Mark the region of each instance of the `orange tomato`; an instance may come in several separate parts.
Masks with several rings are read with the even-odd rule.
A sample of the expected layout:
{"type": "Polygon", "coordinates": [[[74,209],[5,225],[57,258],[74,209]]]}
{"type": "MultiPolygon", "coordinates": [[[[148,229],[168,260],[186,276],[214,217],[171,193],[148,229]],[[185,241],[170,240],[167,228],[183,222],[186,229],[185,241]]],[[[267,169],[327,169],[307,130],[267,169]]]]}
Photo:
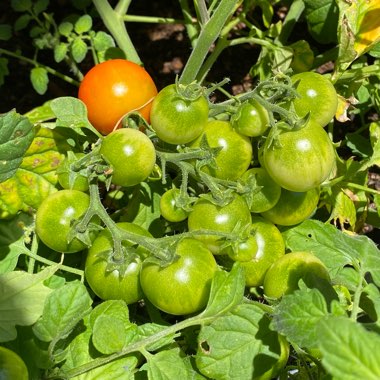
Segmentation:
{"type": "Polygon", "coordinates": [[[137,64],[127,60],[121,59],[112,59],[96,65],[87,72],[82,81],[79,88],[78,98],[84,102],[87,108],[89,121],[98,131],[104,135],[108,134],[122,125],[120,123],[123,116],[132,111],[138,111],[149,123],[149,118],[151,103],[157,93],[157,89],[153,80],[146,70],[137,64]]]}

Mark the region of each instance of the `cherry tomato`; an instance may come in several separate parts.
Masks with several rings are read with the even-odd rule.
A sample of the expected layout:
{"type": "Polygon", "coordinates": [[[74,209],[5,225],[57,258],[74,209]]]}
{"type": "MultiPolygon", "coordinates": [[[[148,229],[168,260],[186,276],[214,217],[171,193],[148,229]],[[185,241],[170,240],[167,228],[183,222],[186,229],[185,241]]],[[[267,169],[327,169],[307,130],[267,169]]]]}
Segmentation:
{"type": "Polygon", "coordinates": [[[18,354],[11,350],[5,347],[0,347],[0,379],[5,380],[29,380],[28,371],[26,365],[22,359],[18,354]]]}
{"type": "Polygon", "coordinates": [[[326,131],[318,124],[311,120],[303,128],[296,130],[282,130],[272,143],[270,137],[266,141],[263,152],[263,159],[264,165],[270,176],[282,187],[289,190],[299,192],[303,192],[319,186],[325,180],[330,176],[335,164],[335,153],[333,145],[326,131]]]}
{"type": "Polygon", "coordinates": [[[36,214],[36,233],[45,245],[57,252],[72,253],[80,251],[88,247],[83,242],[76,238],[69,242],[69,234],[72,227],[72,223],[84,215],[88,208],[90,203],[90,199],[89,195],[77,190],[60,190],[45,198],[39,207],[36,214]]]}
{"type": "MultiPolygon", "coordinates": [[[[143,248],[139,246],[135,251],[125,253],[128,255],[133,255],[132,261],[128,264],[113,261],[113,242],[111,234],[108,229],[104,229],[96,238],[88,251],[85,266],[85,277],[90,287],[98,297],[104,300],[118,299],[123,300],[128,304],[134,303],[143,298],[143,294],[140,283],[140,272],[142,264],[142,259],[147,255],[147,251],[143,248]]],[[[148,231],[136,224],[125,222],[115,223],[120,228],[129,232],[149,237],[152,237],[148,231]]],[[[134,244],[128,241],[123,241],[123,246],[130,249],[134,244]]]]}
{"type": "Polygon", "coordinates": [[[300,97],[293,100],[293,104],[296,112],[300,117],[304,117],[310,111],[310,118],[324,127],[332,120],[336,112],[338,104],[338,97],[334,86],[326,76],[315,72],[301,72],[291,77],[293,83],[298,82],[296,89],[300,97]]]}
{"type": "Polygon", "coordinates": [[[61,185],[63,189],[72,189],[84,192],[88,191],[89,187],[88,179],[83,173],[70,170],[70,165],[78,159],[85,155],[82,153],[78,153],[73,156],[68,156],[64,159],[60,165],[57,170],[58,180],[59,184],[61,185]]]}
{"type": "Polygon", "coordinates": [[[160,211],[162,216],[167,220],[171,222],[180,222],[185,220],[188,216],[189,212],[188,212],[182,208],[177,206],[176,201],[180,194],[180,190],[176,188],[173,188],[168,190],[161,196],[160,201],[160,211]]]}
{"type": "Polygon", "coordinates": [[[149,138],[142,132],[138,130],[129,128],[122,128],[111,133],[103,139],[100,150],[100,152],[104,158],[112,167],[112,184],[128,187],[136,185],[145,180],[151,173],[155,164],[156,156],[155,147],[149,138]]]}
{"type": "Polygon", "coordinates": [[[151,107],[151,102],[157,93],[156,87],[151,77],[145,69],[138,65],[130,61],[122,59],[112,59],[96,65],[87,72],[82,81],[79,88],[78,98],[83,101],[87,108],[89,120],[98,131],[105,135],[120,127],[120,122],[123,116],[132,111],[137,110],[149,123],[149,115],[151,107]]]}
{"type": "Polygon", "coordinates": [[[297,289],[299,280],[302,279],[307,282],[311,278],[315,276],[323,280],[330,282],[330,277],[326,267],[316,256],[309,252],[292,252],[283,256],[272,264],[265,275],[264,284],[264,293],[267,297],[274,298],[279,298],[286,294],[291,293],[297,289]]]}
{"type": "Polygon", "coordinates": [[[177,260],[168,266],[162,267],[157,263],[146,261],[143,262],[140,279],[142,288],[145,295],[150,302],[159,309],[167,313],[175,315],[184,315],[194,313],[203,309],[206,305],[209,297],[211,282],[218,267],[213,255],[201,241],[189,237],[179,241],[175,253],[179,256],[177,260]]]}
{"type": "Polygon", "coordinates": [[[269,115],[267,110],[259,103],[254,99],[252,99],[241,104],[236,113],[231,119],[231,123],[233,128],[239,133],[246,136],[253,137],[257,137],[263,135],[269,126],[269,115]]]}
{"type": "MultiPolygon", "coordinates": [[[[206,199],[200,199],[194,204],[193,208],[188,217],[188,227],[189,231],[209,230],[218,232],[231,233],[239,227],[243,228],[251,224],[251,214],[247,204],[241,196],[235,195],[234,199],[228,204],[223,206],[219,206],[206,199]]],[[[195,235],[196,239],[202,240],[214,254],[220,254],[223,243],[223,237],[216,235],[195,235]]]]}
{"type": "Polygon", "coordinates": [[[195,140],[189,146],[193,148],[198,148],[201,144],[204,135],[207,139],[208,143],[210,147],[215,148],[220,147],[221,149],[215,159],[216,166],[207,165],[202,167],[203,171],[217,178],[229,180],[237,180],[248,168],[252,159],[252,146],[249,138],[241,135],[234,130],[228,121],[213,120],[208,122],[205,127],[204,132],[195,140]]]}
{"type": "Polygon", "coordinates": [[[243,184],[250,187],[252,191],[244,194],[243,197],[246,199],[247,203],[250,207],[250,211],[254,213],[260,213],[268,210],[274,206],[279,200],[281,193],[281,187],[272,179],[263,167],[249,169],[243,174],[241,180],[243,184]]]}
{"type": "Polygon", "coordinates": [[[177,91],[175,83],[166,87],[160,91],[153,101],[150,115],[151,125],[159,138],[163,141],[172,144],[186,144],[197,138],[201,134],[208,119],[208,114],[209,110],[208,101],[205,96],[201,95],[193,99],[190,97],[186,99],[186,95],[182,95],[177,91]]]}
{"type": "Polygon", "coordinates": [[[262,286],[266,272],[273,263],[285,254],[285,244],[281,233],[275,225],[261,217],[255,215],[252,219],[251,231],[252,235],[248,240],[248,244],[244,241],[236,245],[223,250],[222,252],[227,254],[235,261],[240,261],[242,267],[244,268],[246,281],[246,286],[253,287],[262,286]],[[256,244],[249,244],[249,240],[253,240],[256,244]]]}
{"type": "Polygon", "coordinates": [[[290,226],[295,225],[309,218],[315,211],[319,201],[320,190],[316,188],[306,191],[308,192],[292,192],[282,188],[280,199],[273,208],[261,213],[264,218],[275,224],[283,226],[290,226]]]}

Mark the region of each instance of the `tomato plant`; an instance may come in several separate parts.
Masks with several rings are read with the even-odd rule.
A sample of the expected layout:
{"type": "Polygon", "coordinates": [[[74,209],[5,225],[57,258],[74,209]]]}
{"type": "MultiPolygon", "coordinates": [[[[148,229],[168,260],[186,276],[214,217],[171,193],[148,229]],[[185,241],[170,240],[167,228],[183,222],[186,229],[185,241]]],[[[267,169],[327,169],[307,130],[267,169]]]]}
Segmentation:
{"type": "Polygon", "coordinates": [[[294,75],[291,79],[295,85],[299,96],[293,100],[293,105],[295,110],[300,117],[303,117],[310,113],[310,118],[324,127],[332,120],[337,110],[338,104],[338,97],[334,86],[327,77],[315,72],[303,72],[294,75]]]}
{"type": "MultiPolygon", "coordinates": [[[[85,268],[85,277],[90,287],[98,297],[104,300],[123,300],[128,304],[134,303],[143,298],[143,295],[140,283],[140,272],[143,258],[148,254],[143,248],[131,249],[133,243],[126,241],[123,242],[127,257],[120,261],[114,260],[113,242],[110,230],[104,229],[96,238],[89,249],[86,257],[85,268]]],[[[119,222],[116,227],[144,236],[151,237],[150,233],[138,225],[131,223],[123,222],[119,222]]]]}
{"type": "Polygon", "coordinates": [[[164,141],[171,144],[186,144],[197,138],[202,132],[208,119],[209,108],[207,99],[202,93],[185,95],[185,90],[180,91],[176,85],[172,84],[161,90],[158,95],[154,98],[150,114],[151,126],[159,138],[164,141]]]}
{"type": "Polygon", "coordinates": [[[274,141],[267,140],[263,149],[263,159],[264,165],[270,176],[282,187],[292,191],[304,192],[313,188],[320,186],[322,182],[328,178],[334,168],[335,162],[335,151],[332,143],[326,131],[317,123],[310,120],[302,129],[282,130],[274,141]]]}
{"type": "Polygon", "coordinates": [[[80,153],[72,156],[71,155],[64,159],[57,170],[58,180],[59,184],[61,185],[63,189],[71,189],[85,192],[88,191],[89,186],[88,185],[88,179],[85,174],[86,173],[72,171],[69,166],[79,158],[84,157],[84,153],[80,153]]]}
{"type": "Polygon", "coordinates": [[[154,167],[156,157],[154,145],[148,137],[142,132],[138,130],[126,128],[115,131],[106,136],[101,144],[100,152],[104,158],[112,166],[112,184],[123,186],[133,186],[145,180],[151,173],[154,167]]]}
{"type": "Polygon", "coordinates": [[[202,167],[203,171],[216,177],[222,179],[237,180],[248,168],[252,158],[252,146],[248,137],[241,135],[234,130],[229,122],[216,120],[214,121],[210,121],[205,125],[204,132],[194,141],[189,146],[197,149],[206,138],[207,144],[212,148],[220,148],[220,150],[215,158],[215,165],[207,165],[202,167]]]}
{"type": "Polygon", "coordinates": [[[151,77],[145,69],[133,62],[122,59],[112,59],[96,65],[87,72],[80,84],[78,95],[79,99],[83,101],[86,106],[89,120],[98,131],[105,135],[120,127],[121,120],[128,112],[137,111],[148,121],[152,101],[157,92],[156,87],[151,77]]]}
{"type": "Polygon", "coordinates": [[[41,240],[50,248],[58,252],[73,253],[81,251],[87,247],[84,242],[75,237],[71,240],[70,235],[72,224],[85,214],[90,204],[90,198],[88,194],[75,190],[61,190],[52,194],[44,200],[37,210],[36,217],[36,232],[41,240]]]}
{"type": "Polygon", "coordinates": [[[6,380],[16,379],[23,380],[27,380],[29,377],[27,368],[24,362],[18,354],[11,350],[5,347],[0,347],[0,378],[6,380]]]}
{"type": "Polygon", "coordinates": [[[144,261],[140,278],[143,291],[146,297],[159,309],[168,313],[176,315],[181,315],[194,313],[205,307],[208,300],[212,278],[217,270],[217,264],[212,254],[202,242],[191,238],[187,238],[178,242],[175,251],[178,258],[175,262],[163,268],[157,263],[153,263],[148,261],[144,261]]]}

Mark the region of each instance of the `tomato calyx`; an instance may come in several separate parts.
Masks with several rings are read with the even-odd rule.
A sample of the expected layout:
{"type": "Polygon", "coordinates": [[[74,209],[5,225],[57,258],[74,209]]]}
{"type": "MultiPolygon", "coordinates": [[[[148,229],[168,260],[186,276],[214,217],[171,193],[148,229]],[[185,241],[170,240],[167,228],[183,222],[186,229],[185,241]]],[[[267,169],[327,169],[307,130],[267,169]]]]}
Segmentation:
{"type": "Polygon", "coordinates": [[[182,100],[191,102],[196,100],[200,97],[205,95],[205,91],[204,87],[199,84],[199,83],[195,81],[189,84],[185,84],[179,83],[178,79],[177,77],[175,82],[176,90],[176,91],[178,95],[182,100]]]}

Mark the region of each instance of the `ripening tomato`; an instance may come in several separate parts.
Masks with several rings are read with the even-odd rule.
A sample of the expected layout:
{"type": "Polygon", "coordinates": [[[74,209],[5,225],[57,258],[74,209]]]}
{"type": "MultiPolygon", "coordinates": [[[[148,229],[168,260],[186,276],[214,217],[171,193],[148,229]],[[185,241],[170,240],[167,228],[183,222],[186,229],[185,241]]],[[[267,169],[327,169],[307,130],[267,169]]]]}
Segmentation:
{"type": "Polygon", "coordinates": [[[103,157],[112,167],[112,183],[116,185],[128,187],[136,185],[145,180],[151,173],[154,167],[156,158],[155,148],[149,137],[139,130],[130,128],[123,128],[112,132],[104,138],[101,144],[100,152],[103,157]]]}
{"type": "Polygon", "coordinates": [[[0,380],[28,380],[29,377],[27,367],[25,363],[19,355],[13,351],[5,347],[0,347],[0,380]]]}
{"type": "Polygon", "coordinates": [[[248,206],[245,200],[239,195],[235,195],[232,201],[226,205],[222,206],[219,206],[206,199],[201,198],[194,204],[193,208],[188,217],[188,227],[189,231],[194,232],[194,237],[199,240],[203,241],[214,254],[220,254],[223,245],[223,241],[222,237],[215,234],[206,235],[200,234],[196,235],[196,231],[207,230],[225,233],[231,233],[239,227],[244,228],[251,223],[251,214],[248,206]]]}
{"type": "Polygon", "coordinates": [[[241,104],[236,113],[231,119],[231,123],[233,128],[239,133],[246,136],[253,137],[257,137],[263,135],[269,126],[269,115],[267,110],[259,103],[254,99],[252,99],[241,104]]]}
{"type": "MultiPolygon", "coordinates": [[[[113,242],[111,234],[108,229],[104,229],[96,238],[88,251],[85,266],[85,277],[90,287],[98,297],[104,300],[123,300],[128,304],[134,303],[143,298],[143,294],[140,283],[140,272],[143,258],[149,253],[140,246],[133,252],[127,252],[126,254],[133,255],[133,259],[127,265],[122,262],[114,262],[112,257],[113,251],[113,242]]],[[[120,222],[115,224],[120,228],[129,232],[148,237],[152,237],[148,231],[136,224],[125,222],[120,222]]],[[[122,241],[123,246],[126,250],[134,245],[131,241],[122,241]]]]}
{"type": "Polygon", "coordinates": [[[315,211],[319,201],[320,191],[318,187],[304,192],[294,192],[283,189],[281,191],[281,195],[279,201],[270,209],[261,213],[262,216],[273,223],[282,226],[290,226],[298,224],[310,217],[315,211]]]}
{"type": "Polygon", "coordinates": [[[88,208],[90,203],[90,199],[89,195],[77,190],[61,190],[52,194],[43,200],[38,209],[36,215],[36,233],[45,245],[54,250],[59,252],[70,253],[78,252],[88,247],[85,243],[75,237],[73,240],[69,241],[73,221],[74,222],[84,215],[88,208]]]}
{"type": "Polygon", "coordinates": [[[112,59],[98,64],[89,70],[82,80],[79,89],[78,98],[83,101],[87,108],[89,120],[96,129],[101,133],[105,135],[120,127],[120,122],[123,116],[132,111],[138,111],[149,123],[149,115],[151,107],[151,102],[157,93],[157,89],[151,77],[145,69],[133,62],[122,59],[112,59]]]}
{"type": "Polygon", "coordinates": [[[201,241],[190,238],[185,238],[178,242],[175,253],[179,258],[168,266],[162,267],[158,263],[147,260],[143,262],[140,278],[142,288],[145,295],[151,303],[159,309],[167,313],[175,315],[184,315],[194,313],[203,309],[206,305],[210,294],[211,282],[218,268],[217,264],[213,255],[201,241]]]}
{"type": "Polygon", "coordinates": [[[155,98],[152,104],[150,116],[152,128],[160,139],[165,142],[172,144],[186,144],[197,138],[201,134],[208,119],[209,106],[207,98],[202,93],[197,97],[192,98],[178,92],[175,83],[162,89],[155,98]]]}
{"type": "Polygon", "coordinates": [[[331,140],[325,130],[318,124],[311,119],[305,126],[300,129],[282,130],[272,143],[269,137],[264,145],[262,158],[265,168],[270,176],[282,187],[291,191],[300,192],[304,192],[321,185],[321,183],[329,177],[335,165],[335,151],[331,140]]]}
{"type": "Polygon", "coordinates": [[[327,125],[333,118],[337,109],[338,103],[338,96],[334,86],[326,76],[315,72],[302,72],[291,77],[293,83],[299,82],[296,88],[299,95],[300,96],[292,101],[296,112],[301,117],[303,117],[310,112],[310,118],[319,124],[323,127],[327,125]]]}
{"type": "Polygon", "coordinates": [[[208,144],[211,148],[221,148],[215,159],[216,165],[209,165],[203,166],[201,170],[217,178],[229,180],[237,180],[248,168],[251,162],[253,149],[249,138],[240,134],[234,130],[229,121],[213,120],[207,123],[203,133],[189,145],[192,148],[200,148],[203,138],[206,137],[208,144]]]}
{"type": "Polygon", "coordinates": [[[264,293],[267,297],[274,298],[279,298],[286,294],[294,292],[298,287],[299,280],[302,279],[307,283],[313,281],[313,277],[316,277],[322,280],[330,282],[329,272],[323,262],[310,252],[299,251],[301,252],[293,252],[286,254],[272,264],[272,265],[267,272],[264,279],[264,293]]]}

